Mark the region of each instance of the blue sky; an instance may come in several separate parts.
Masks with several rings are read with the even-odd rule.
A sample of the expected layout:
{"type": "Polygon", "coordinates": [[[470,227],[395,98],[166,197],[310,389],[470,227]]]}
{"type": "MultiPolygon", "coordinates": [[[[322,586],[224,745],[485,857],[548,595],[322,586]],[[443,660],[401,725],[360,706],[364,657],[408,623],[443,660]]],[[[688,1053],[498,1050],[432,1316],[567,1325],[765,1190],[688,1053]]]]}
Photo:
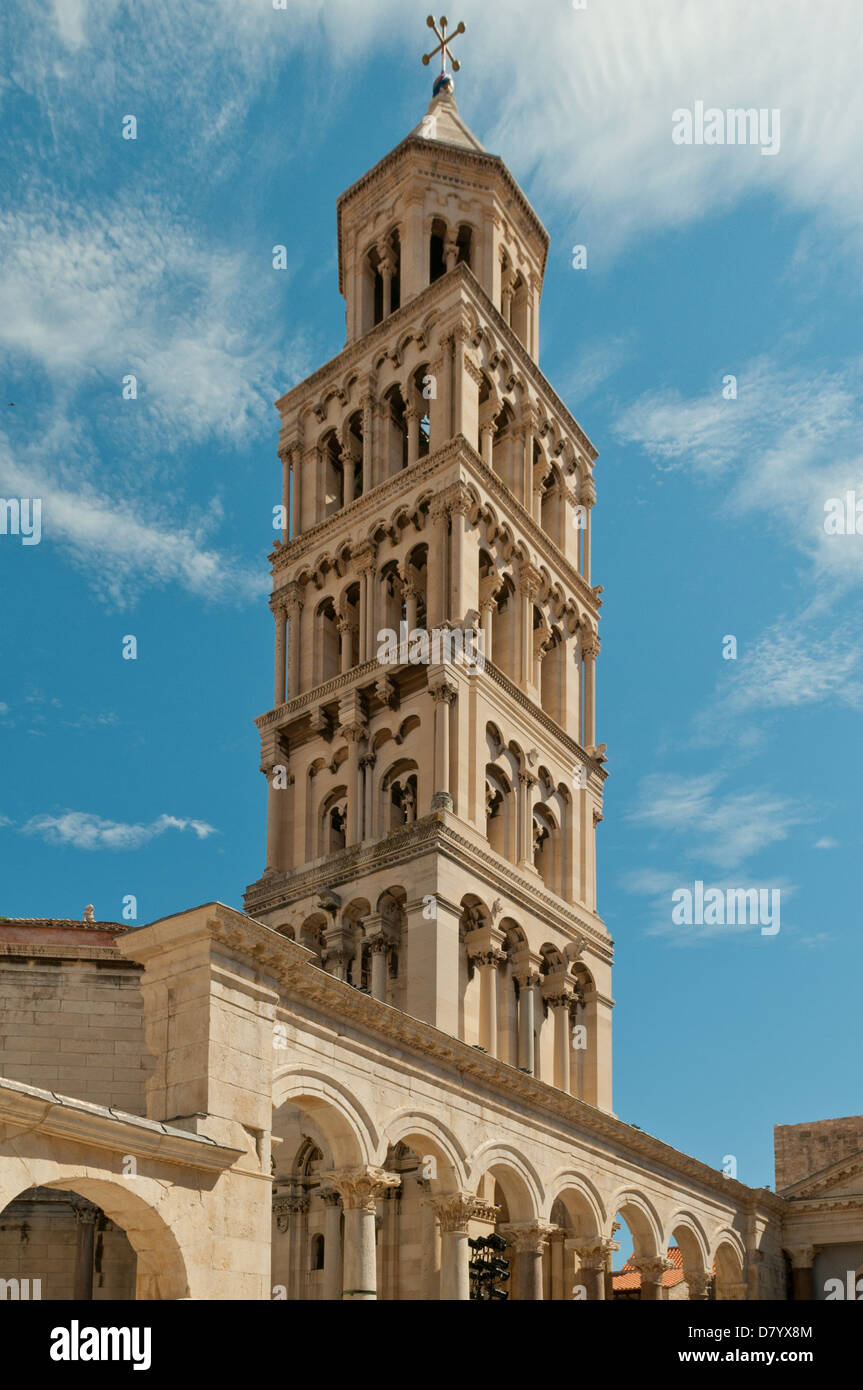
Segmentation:
{"type": "MultiPolygon", "coordinates": [[[[604,585],[598,728],[611,772],[599,840],[600,908],[616,941],[615,1108],[620,1115],[718,1167],[732,1153],[744,1182],[772,1183],[772,1125],[858,1112],[860,977],[862,535],[826,535],[824,502],[863,485],[860,333],[863,93],[853,59],[854,3],[699,4],[539,0],[531,6],[464,0],[457,101],[469,126],[514,172],[552,235],[542,314],[542,367],[598,448],[593,581],[604,585]],[[700,879],[708,885],[781,889],[781,931],[673,926],[670,894],[700,879]],[[671,112],[696,103],[781,110],[781,148],[674,145],[671,112]],[[572,269],[573,245],[588,246],[587,269],[572,269]],[[737,660],[722,660],[724,636],[737,638],[737,660]],[[726,375],[737,376],[737,399],[722,399],[726,375]]],[[[265,0],[34,3],[4,13],[0,225],[0,495],[43,498],[42,543],[0,535],[0,853],[3,915],[120,915],[124,895],[136,894],[140,922],[216,897],[234,905],[263,868],[265,796],[253,721],[272,698],[272,635],[266,562],[279,490],[274,398],[344,346],[344,315],[336,275],[335,198],[415,125],[428,105],[426,3],[296,0],[285,13],[265,0]],[[273,245],[287,245],[288,269],[272,269],[273,245]],[[137,140],[120,138],[125,115],[137,117],[137,140]],[[137,376],[138,399],[123,400],[122,379],[137,376]],[[122,660],[125,636],[137,637],[138,660],[122,660]]]]}

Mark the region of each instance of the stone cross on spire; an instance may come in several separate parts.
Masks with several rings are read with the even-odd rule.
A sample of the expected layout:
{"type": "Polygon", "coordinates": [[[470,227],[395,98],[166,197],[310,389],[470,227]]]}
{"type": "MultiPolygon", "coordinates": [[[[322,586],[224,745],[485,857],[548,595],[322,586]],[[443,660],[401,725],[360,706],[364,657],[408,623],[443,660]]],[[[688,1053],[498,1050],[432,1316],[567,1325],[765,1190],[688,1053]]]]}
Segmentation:
{"type": "Polygon", "coordinates": [[[454,73],[460,70],[460,63],[450,54],[449,46],[455,37],[465,32],[466,26],[461,21],[451,35],[447,35],[448,22],[446,16],[441,17],[439,30],[434,17],[430,15],[427,19],[427,26],[434,31],[435,37],[439,40],[438,45],[428,54],[423,55],[422,59],[423,65],[427,66],[439,51],[441,55],[441,73],[434,83],[433,92],[434,97],[445,87],[452,91],[453,85],[453,80],[446,67],[447,59],[451,60],[454,73]]]}

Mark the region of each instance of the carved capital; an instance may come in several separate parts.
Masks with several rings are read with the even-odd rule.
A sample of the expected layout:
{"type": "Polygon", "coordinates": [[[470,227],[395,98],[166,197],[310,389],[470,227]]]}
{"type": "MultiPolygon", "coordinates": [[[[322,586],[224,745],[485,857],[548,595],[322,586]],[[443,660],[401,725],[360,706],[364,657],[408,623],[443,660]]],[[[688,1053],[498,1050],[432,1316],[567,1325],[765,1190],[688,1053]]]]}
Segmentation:
{"type": "Polygon", "coordinates": [[[580,1267],[585,1270],[604,1271],[608,1268],[611,1255],[620,1250],[620,1243],[610,1238],[603,1238],[593,1236],[566,1241],[567,1247],[575,1250],[579,1257],[580,1267]]]}
{"type": "Polygon", "coordinates": [[[388,1189],[400,1185],[401,1179],[399,1175],[387,1172],[383,1168],[365,1165],[355,1168],[348,1168],[331,1171],[321,1175],[340,1194],[345,1210],[362,1210],[368,1213],[375,1213],[377,1199],[385,1194],[388,1189]]]}
{"type": "Polygon", "coordinates": [[[543,1222],[520,1222],[507,1224],[499,1227],[500,1233],[506,1237],[508,1244],[512,1245],[517,1253],[527,1253],[541,1256],[549,1237],[556,1228],[552,1224],[543,1222]]]}
{"type": "Polygon", "coordinates": [[[644,1256],[642,1257],[633,1257],[629,1263],[641,1274],[643,1281],[652,1282],[660,1282],[663,1274],[675,1268],[673,1261],[664,1256],[644,1256]]]}
{"type": "Polygon", "coordinates": [[[469,1220],[475,1215],[479,1204],[475,1195],[468,1191],[459,1190],[453,1193],[449,1193],[424,1199],[423,1204],[432,1208],[435,1212],[442,1234],[457,1232],[466,1234],[469,1220]]]}
{"type": "Polygon", "coordinates": [[[537,569],[529,563],[523,563],[519,569],[519,591],[526,597],[531,598],[535,597],[541,587],[542,577],[537,569]]]}
{"type": "Polygon", "coordinates": [[[583,633],[581,640],[581,651],[583,660],[595,660],[599,654],[601,647],[600,639],[597,634],[591,631],[587,631],[583,633]]]}

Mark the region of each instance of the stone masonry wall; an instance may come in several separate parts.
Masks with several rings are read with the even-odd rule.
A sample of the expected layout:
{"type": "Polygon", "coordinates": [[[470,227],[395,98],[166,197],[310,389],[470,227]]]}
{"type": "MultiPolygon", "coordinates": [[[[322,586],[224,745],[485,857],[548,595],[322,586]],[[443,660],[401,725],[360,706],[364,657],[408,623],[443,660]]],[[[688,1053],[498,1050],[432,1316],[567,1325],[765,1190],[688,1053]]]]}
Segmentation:
{"type": "Polygon", "coordinates": [[[778,1193],[804,1178],[828,1167],[847,1156],[863,1149],[863,1115],[792,1125],[774,1126],[775,1186],[778,1193]]]}
{"type": "Polygon", "coordinates": [[[153,1066],[144,1042],[142,1003],[139,987],[140,967],[123,960],[31,958],[0,955],[0,1076],[136,1114],[145,1114],[145,1082],[153,1066]]]}

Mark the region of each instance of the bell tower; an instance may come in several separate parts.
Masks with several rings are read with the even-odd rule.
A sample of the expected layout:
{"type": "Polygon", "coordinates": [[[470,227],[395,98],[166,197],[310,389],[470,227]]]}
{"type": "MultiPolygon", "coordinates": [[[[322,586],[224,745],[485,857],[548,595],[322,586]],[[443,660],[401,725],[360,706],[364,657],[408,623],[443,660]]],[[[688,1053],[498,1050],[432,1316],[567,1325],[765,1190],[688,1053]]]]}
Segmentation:
{"type": "Polygon", "coordinates": [[[594,723],[600,598],[590,579],[595,449],[539,369],[539,309],[549,236],[501,158],[486,152],[458,113],[444,35],[443,66],[427,112],[412,132],[338,199],[339,286],[346,305],[346,345],[340,354],[278,400],[285,528],[271,556],[275,629],[274,706],[257,720],[269,797],[265,872],[246,892],[246,911],[315,951],[322,968],[357,988],[603,1109],[611,1110],[611,940],[597,911],[595,841],[606,773],[594,723]]]}

